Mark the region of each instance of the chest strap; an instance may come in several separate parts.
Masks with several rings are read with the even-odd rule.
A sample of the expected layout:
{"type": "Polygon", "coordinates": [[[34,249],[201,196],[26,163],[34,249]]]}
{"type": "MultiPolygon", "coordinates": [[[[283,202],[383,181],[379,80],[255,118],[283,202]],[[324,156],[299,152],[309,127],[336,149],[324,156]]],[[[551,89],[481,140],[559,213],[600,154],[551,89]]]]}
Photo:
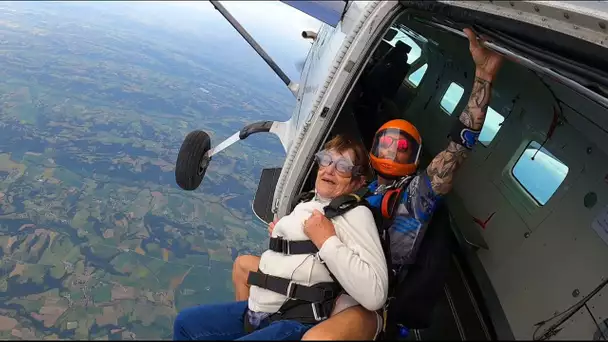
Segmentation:
{"type": "Polygon", "coordinates": [[[269,243],[269,250],[287,255],[308,254],[314,254],[318,252],[318,249],[311,240],[299,240],[295,241],[283,239],[283,237],[271,237],[269,243]]]}
{"type": "Polygon", "coordinates": [[[341,288],[339,284],[332,282],[317,283],[317,284],[310,286],[301,285],[295,283],[289,279],[279,277],[266,274],[260,271],[249,272],[247,283],[250,285],[254,285],[283,295],[291,299],[296,299],[311,303],[322,303],[335,298],[340,294],[341,288]]]}

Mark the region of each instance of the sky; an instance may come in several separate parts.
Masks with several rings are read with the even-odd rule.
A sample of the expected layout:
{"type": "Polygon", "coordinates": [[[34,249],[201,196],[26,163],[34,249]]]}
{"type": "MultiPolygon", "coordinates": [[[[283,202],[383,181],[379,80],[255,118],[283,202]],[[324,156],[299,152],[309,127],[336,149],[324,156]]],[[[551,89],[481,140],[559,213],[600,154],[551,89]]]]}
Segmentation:
{"type": "MultiPolygon", "coordinates": [[[[266,52],[293,81],[298,82],[300,73],[296,65],[304,61],[311,47],[311,40],[302,38],[301,32],[307,30],[318,31],[322,23],[316,19],[280,1],[265,1],[250,0],[246,1],[224,1],[220,2],[257,42],[266,52]]],[[[218,29],[234,31],[234,35],[239,35],[213,6],[209,1],[176,1],[169,4],[185,7],[191,12],[191,17],[204,22],[220,22],[218,29]]],[[[243,44],[248,44],[239,36],[243,44]]]]}
{"type": "MultiPolygon", "coordinates": [[[[272,37],[276,40],[278,38],[291,46],[296,46],[301,50],[309,51],[311,41],[301,38],[301,31],[308,30],[318,31],[321,22],[314,18],[280,1],[258,1],[250,0],[248,1],[222,1],[220,2],[241,24],[256,40],[254,33],[262,35],[264,37],[272,37]]],[[[209,1],[179,1],[180,5],[189,7],[207,14],[216,13],[213,15],[221,15],[213,7],[209,1]]]]}
{"type": "MultiPolygon", "coordinates": [[[[280,26],[284,29],[276,32],[276,34],[295,33],[299,34],[303,29],[313,29],[318,28],[320,22],[304,13],[287,5],[280,1],[261,1],[248,0],[244,1],[219,1],[237,20],[253,23],[260,27],[272,28],[276,25],[280,26]]],[[[215,10],[209,1],[175,1],[174,3],[189,7],[203,11],[214,12],[215,10]]]]}

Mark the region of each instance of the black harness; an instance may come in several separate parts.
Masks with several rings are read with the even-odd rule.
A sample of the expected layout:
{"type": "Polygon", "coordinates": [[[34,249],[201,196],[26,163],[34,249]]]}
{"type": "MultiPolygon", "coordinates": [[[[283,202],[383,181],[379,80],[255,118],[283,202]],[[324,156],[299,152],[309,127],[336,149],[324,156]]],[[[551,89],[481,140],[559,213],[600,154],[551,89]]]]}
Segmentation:
{"type": "MultiPolygon", "coordinates": [[[[330,270],[326,267],[333,281],[308,286],[297,284],[290,279],[267,275],[260,271],[249,273],[247,283],[284,295],[288,298],[278,311],[268,317],[269,321],[286,320],[295,320],[305,324],[315,324],[327,319],[333,310],[337,297],[345,291],[330,270]]],[[[395,272],[392,268],[388,230],[392,221],[392,217],[399,202],[401,192],[409,183],[410,178],[395,183],[389,190],[396,191],[386,203],[389,203],[388,217],[380,208],[372,207],[365,198],[372,194],[366,185],[353,193],[335,198],[324,208],[325,216],[329,219],[339,216],[361,205],[368,207],[374,216],[389,271],[389,288],[393,281],[395,272]]],[[[269,243],[269,250],[287,255],[306,254],[315,255],[319,249],[309,240],[290,241],[280,237],[271,237],[269,243]]],[[[314,198],[314,191],[299,194],[297,203],[307,202],[314,198]]],[[[246,332],[255,330],[244,318],[246,332]]]]}
{"type": "MultiPolygon", "coordinates": [[[[325,266],[334,282],[324,282],[309,286],[294,283],[291,279],[272,276],[259,271],[249,273],[247,283],[284,295],[288,298],[278,311],[268,317],[269,321],[286,320],[295,320],[305,324],[316,324],[328,318],[332,311],[337,297],[345,291],[329,269],[325,266]]],[[[365,198],[369,193],[368,187],[363,187],[353,193],[335,198],[324,208],[325,216],[329,219],[342,215],[360,205],[364,205],[371,209],[365,198]]],[[[309,240],[303,240],[293,241],[284,239],[280,237],[271,237],[269,243],[269,250],[287,255],[306,254],[313,255],[318,252],[318,248],[309,240]]],[[[314,196],[314,192],[306,192],[297,197],[298,203],[310,201],[314,196]]],[[[246,331],[254,331],[245,318],[245,325],[246,331]]]]}

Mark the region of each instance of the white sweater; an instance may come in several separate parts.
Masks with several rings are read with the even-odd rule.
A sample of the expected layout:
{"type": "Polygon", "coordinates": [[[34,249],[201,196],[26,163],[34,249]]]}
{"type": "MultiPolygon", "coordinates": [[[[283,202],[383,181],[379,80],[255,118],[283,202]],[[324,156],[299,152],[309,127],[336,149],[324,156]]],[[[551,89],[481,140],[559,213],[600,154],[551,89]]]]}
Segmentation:
{"type": "MultiPolygon", "coordinates": [[[[324,242],[318,254],[341,284],[344,289],[354,300],[341,299],[340,310],[359,304],[369,310],[379,310],[386,301],[388,290],[388,271],[376,226],[371,211],[363,206],[359,206],[338,217],[331,219],[337,234],[324,242]]],[[[327,270],[316,255],[286,255],[268,250],[261,255],[259,270],[267,274],[290,279],[296,283],[308,286],[321,282],[331,282],[332,280],[327,270]]],[[[314,208],[323,213],[323,208],[330,202],[316,198],[311,201],[298,204],[291,213],[278,221],[272,233],[273,237],[281,236],[288,240],[308,240],[303,230],[305,220],[310,217],[314,208]]],[[[288,298],[284,295],[255,286],[250,286],[249,309],[256,312],[276,312],[288,298]]]]}

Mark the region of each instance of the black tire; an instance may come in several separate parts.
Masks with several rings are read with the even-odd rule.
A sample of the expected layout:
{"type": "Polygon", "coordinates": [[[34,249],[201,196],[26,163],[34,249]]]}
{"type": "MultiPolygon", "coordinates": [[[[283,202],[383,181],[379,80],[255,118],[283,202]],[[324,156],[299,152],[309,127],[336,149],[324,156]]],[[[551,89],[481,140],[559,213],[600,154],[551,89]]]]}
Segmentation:
{"type": "Polygon", "coordinates": [[[195,190],[200,185],[208,167],[201,168],[201,163],[205,157],[205,155],[211,146],[209,135],[203,131],[197,130],[189,133],[184,140],[181,146],[177,159],[175,172],[176,182],[180,188],[189,191],[195,190]]]}

